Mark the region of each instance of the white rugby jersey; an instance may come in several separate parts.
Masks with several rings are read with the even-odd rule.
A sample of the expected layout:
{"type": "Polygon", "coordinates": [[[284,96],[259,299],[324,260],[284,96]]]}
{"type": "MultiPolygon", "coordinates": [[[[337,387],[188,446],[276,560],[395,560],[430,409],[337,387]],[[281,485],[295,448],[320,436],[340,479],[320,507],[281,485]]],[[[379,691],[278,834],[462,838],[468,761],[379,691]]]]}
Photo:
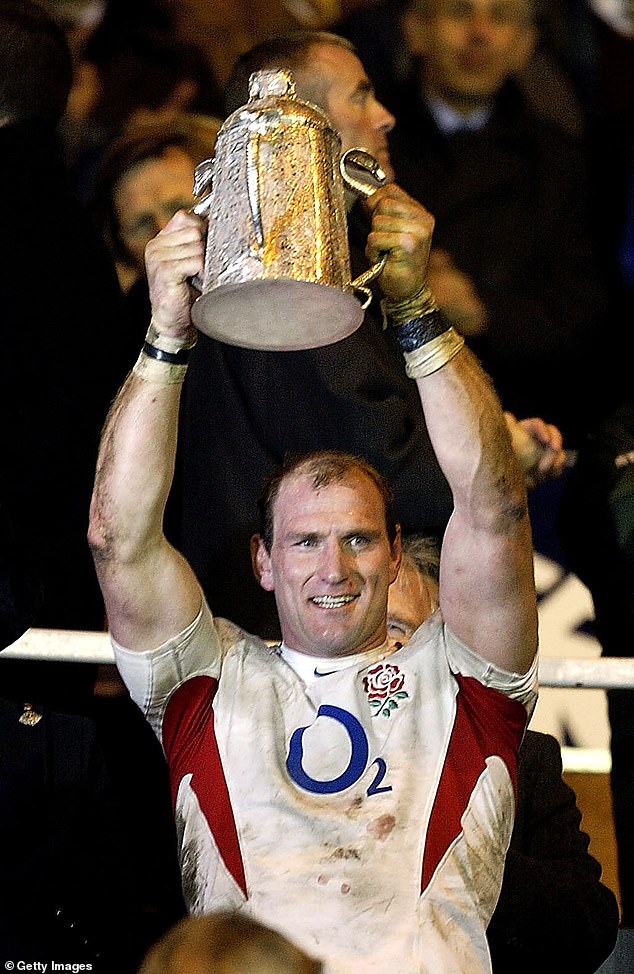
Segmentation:
{"type": "Polygon", "coordinates": [[[206,605],[188,629],[156,650],[136,654],[115,645],[118,665],[132,696],[149,719],[161,741],[169,765],[185,897],[191,913],[240,909],[275,929],[324,962],[326,974],[366,974],[371,969],[399,974],[476,974],[491,970],[485,931],[496,904],[513,823],[517,751],[536,696],[536,663],[525,677],[506,673],[472,653],[445,627],[439,612],[426,621],[407,645],[372,662],[353,665],[305,684],[275,649],[222,619],[213,620],[206,605]]]}

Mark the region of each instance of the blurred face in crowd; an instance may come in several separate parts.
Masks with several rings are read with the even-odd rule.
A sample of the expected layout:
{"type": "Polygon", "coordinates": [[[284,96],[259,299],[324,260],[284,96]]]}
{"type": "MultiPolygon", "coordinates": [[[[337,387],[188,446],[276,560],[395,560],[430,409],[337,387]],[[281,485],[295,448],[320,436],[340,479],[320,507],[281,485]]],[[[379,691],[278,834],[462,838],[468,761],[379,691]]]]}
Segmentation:
{"type": "Polygon", "coordinates": [[[458,110],[468,111],[490,101],[510,75],[522,68],[532,53],[535,38],[532,17],[532,4],[526,0],[416,0],[404,16],[403,25],[411,52],[423,58],[423,76],[428,89],[458,110]]]}
{"type": "Polygon", "coordinates": [[[375,97],[374,90],[359,59],[353,52],[335,44],[319,43],[311,48],[308,67],[295,72],[299,96],[305,97],[301,87],[306,86],[309,99],[314,101],[324,109],[342,138],[342,152],[356,146],[365,148],[378,160],[388,177],[393,178],[393,172],[390,160],[387,137],[395,123],[395,119],[375,97]]]}
{"type": "Polygon", "coordinates": [[[388,595],[388,636],[401,643],[406,643],[421,624],[438,607],[438,585],[430,576],[423,576],[413,563],[404,556],[396,579],[390,587],[388,595]]]}
{"type": "Polygon", "coordinates": [[[144,273],[144,254],[147,243],[162,229],[177,210],[190,208],[193,203],[192,193],[195,164],[182,148],[174,146],[165,148],[161,156],[140,161],[120,178],[115,189],[113,201],[121,240],[136,268],[140,273],[144,273]]]}
{"type": "Polygon", "coordinates": [[[265,590],[274,591],[284,641],[289,647],[311,655],[337,657],[365,651],[380,645],[386,639],[386,609],[388,588],[396,576],[400,558],[400,538],[391,543],[388,536],[384,503],[378,488],[364,472],[354,471],[338,481],[316,488],[312,477],[300,470],[283,480],[273,506],[273,537],[269,553],[260,539],[257,557],[257,575],[265,590]]]}

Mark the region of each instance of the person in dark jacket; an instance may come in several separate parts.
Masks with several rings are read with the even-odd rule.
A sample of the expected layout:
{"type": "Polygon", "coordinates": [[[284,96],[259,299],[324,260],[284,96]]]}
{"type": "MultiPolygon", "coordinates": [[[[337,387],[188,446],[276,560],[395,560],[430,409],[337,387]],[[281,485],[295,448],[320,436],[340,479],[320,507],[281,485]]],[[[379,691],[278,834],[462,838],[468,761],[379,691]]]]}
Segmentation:
{"type": "Polygon", "coordinates": [[[0,195],[4,244],[0,272],[0,339],[3,351],[3,372],[0,384],[1,484],[21,545],[42,583],[36,626],[75,629],[100,629],[103,625],[103,607],[85,539],[91,478],[100,430],[112,397],[125,373],[126,348],[121,295],[111,259],[90,221],[74,198],[58,151],[57,126],[64,109],[72,77],[71,60],[65,37],[36,4],[4,0],[0,4],[0,195]]]}
{"type": "Polygon", "coordinates": [[[511,0],[497,5],[478,0],[457,4],[442,0],[410,0],[402,20],[409,51],[416,57],[415,69],[404,85],[394,109],[398,123],[391,139],[393,164],[402,187],[432,211],[436,219],[435,250],[430,267],[430,284],[444,312],[463,334],[493,379],[505,408],[519,416],[542,415],[561,429],[567,446],[575,447],[598,411],[606,409],[613,385],[614,360],[601,339],[607,326],[618,342],[620,318],[608,318],[609,299],[595,253],[588,201],[587,158],[581,139],[539,116],[529,104],[515,78],[531,56],[536,40],[537,0],[511,0]]]}

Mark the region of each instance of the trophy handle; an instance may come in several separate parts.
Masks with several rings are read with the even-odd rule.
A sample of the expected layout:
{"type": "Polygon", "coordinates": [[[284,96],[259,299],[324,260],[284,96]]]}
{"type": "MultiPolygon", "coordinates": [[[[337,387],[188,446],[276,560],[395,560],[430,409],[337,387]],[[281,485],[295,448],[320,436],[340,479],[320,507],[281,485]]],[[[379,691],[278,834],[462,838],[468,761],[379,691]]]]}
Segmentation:
{"type": "Polygon", "coordinates": [[[379,188],[387,182],[387,176],[376,158],[369,152],[361,147],[354,147],[345,151],[340,158],[339,168],[345,186],[349,189],[366,198],[370,196],[379,188]],[[350,169],[355,169],[363,175],[363,180],[350,169]],[[375,185],[367,181],[368,176],[375,181],[375,185]]]}
{"type": "MultiPolygon", "coordinates": [[[[376,158],[362,147],[353,147],[343,153],[340,160],[340,171],[345,186],[361,196],[369,197],[379,188],[387,182],[387,176],[376,158]],[[361,171],[365,179],[361,179],[349,170],[361,171]],[[375,185],[367,181],[368,175],[374,181],[375,185]]],[[[361,302],[363,311],[368,307],[372,297],[372,293],[366,285],[377,278],[383,272],[387,259],[387,254],[382,254],[377,262],[353,281],[349,286],[352,291],[360,291],[365,299],[361,302]]]]}
{"type": "Polygon", "coordinates": [[[372,298],[372,292],[366,285],[378,277],[382,272],[385,266],[388,255],[384,253],[377,262],[351,282],[348,288],[353,291],[359,291],[365,297],[361,302],[362,309],[366,310],[370,303],[372,298]]]}

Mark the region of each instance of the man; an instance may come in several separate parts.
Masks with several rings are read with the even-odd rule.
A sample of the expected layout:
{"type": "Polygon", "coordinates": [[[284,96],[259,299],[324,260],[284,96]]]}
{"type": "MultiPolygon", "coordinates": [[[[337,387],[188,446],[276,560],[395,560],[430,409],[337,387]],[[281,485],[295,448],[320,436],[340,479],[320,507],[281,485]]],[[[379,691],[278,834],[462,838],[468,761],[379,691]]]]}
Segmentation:
{"type": "Polygon", "coordinates": [[[144,350],[118,396],[104,430],[90,517],[90,539],[122,675],[162,740],[170,768],[185,892],[191,912],[237,908],[288,936],[303,950],[323,960],[328,974],[357,974],[371,965],[400,971],[473,972],[490,970],[484,929],[497,899],[504,855],[512,827],[515,755],[535,696],[537,627],[531,540],[523,479],[495,393],[473,356],[437,312],[424,280],[434,220],[394,184],[381,188],[367,203],[372,226],[367,258],[389,253],[380,282],[388,317],[418,390],[434,450],[454,496],[454,509],[444,535],[440,613],[430,639],[395,651],[386,631],[387,592],[400,564],[400,540],[383,480],[366,462],[334,451],[293,460],[268,486],[256,556],[260,584],[275,596],[284,641],[279,651],[223,620],[213,621],[189,564],[166,540],[161,523],[172,478],[181,383],[192,336],[188,279],[203,270],[203,232],[195,217],[179,212],[146,249],[153,319],[144,350]]]}
{"type": "MultiPolygon", "coordinates": [[[[430,283],[443,310],[469,342],[496,384],[503,404],[517,416],[541,414],[561,428],[568,445],[573,447],[612,391],[605,378],[615,370],[602,351],[601,328],[607,320],[607,300],[594,257],[588,223],[588,189],[585,179],[586,160],[580,141],[532,112],[514,78],[530,57],[536,41],[536,2],[525,0],[410,0],[402,20],[408,47],[417,60],[415,72],[404,87],[397,111],[398,124],[391,142],[394,165],[402,186],[434,212],[438,228],[430,268],[430,283]]],[[[609,325],[620,329],[618,316],[609,325]]]]}
{"type": "MultiPolygon", "coordinates": [[[[176,483],[168,519],[168,536],[191,562],[213,610],[262,635],[278,639],[279,627],[273,600],[254,581],[248,554],[248,541],[257,528],[254,512],[262,482],[288,454],[333,447],[365,456],[388,479],[394,491],[397,517],[406,532],[442,533],[451,511],[451,496],[431,448],[416,390],[407,379],[401,355],[391,333],[384,329],[379,301],[373,300],[359,329],[347,339],[327,347],[293,352],[263,352],[231,347],[201,335],[193,353],[184,395],[176,483]]],[[[361,144],[377,157],[388,174],[392,172],[386,141],[394,122],[393,116],[377,101],[366,72],[350,44],[334,34],[301,32],[263,42],[244,54],[236,64],[227,88],[227,107],[232,112],[248,100],[248,78],[254,70],[282,66],[294,73],[298,97],[321,105],[341,135],[343,150],[361,144]]],[[[358,205],[348,214],[354,275],[368,267],[365,249],[369,223],[358,205]]],[[[552,446],[551,429],[540,429],[537,454],[552,465],[561,461],[560,443],[552,446]]]]}
{"type": "MultiPolygon", "coordinates": [[[[500,897],[487,932],[494,974],[531,972],[539,969],[540,974],[558,974],[563,970],[573,970],[578,974],[593,974],[613,949],[620,919],[615,895],[600,882],[601,866],[588,852],[588,836],[580,830],[581,817],[573,791],[563,780],[560,746],[552,736],[528,730],[519,751],[517,808],[500,897]]],[[[409,536],[403,540],[403,557],[397,578],[390,588],[388,599],[388,634],[397,641],[405,644],[438,606],[439,556],[435,540],[422,536],[409,536]]]]}

